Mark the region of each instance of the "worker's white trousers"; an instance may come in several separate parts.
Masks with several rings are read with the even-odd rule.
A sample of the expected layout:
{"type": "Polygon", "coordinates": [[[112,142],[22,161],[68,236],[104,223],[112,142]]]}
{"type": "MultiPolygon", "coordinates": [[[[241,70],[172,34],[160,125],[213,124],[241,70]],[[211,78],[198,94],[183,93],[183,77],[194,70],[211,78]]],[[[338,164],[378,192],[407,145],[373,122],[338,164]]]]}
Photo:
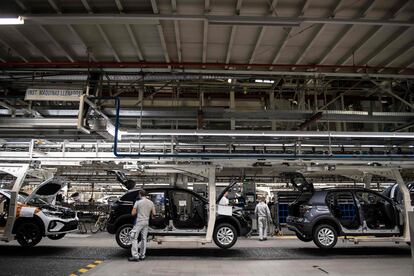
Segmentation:
{"type": "Polygon", "coordinates": [[[267,238],[268,222],[267,218],[265,217],[259,217],[258,219],[259,233],[259,237],[260,239],[267,238]]]}
{"type": "Polygon", "coordinates": [[[141,257],[145,257],[148,232],[148,226],[149,226],[148,222],[138,222],[133,228],[130,233],[131,237],[131,244],[132,242],[131,253],[132,257],[137,258],[141,257]],[[138,243],[138,238],[141,234],[141,240],[139,244],[138,243]],[[138,246],[139,248],[140,246],[139,251],[138,250],[138,246]]]}

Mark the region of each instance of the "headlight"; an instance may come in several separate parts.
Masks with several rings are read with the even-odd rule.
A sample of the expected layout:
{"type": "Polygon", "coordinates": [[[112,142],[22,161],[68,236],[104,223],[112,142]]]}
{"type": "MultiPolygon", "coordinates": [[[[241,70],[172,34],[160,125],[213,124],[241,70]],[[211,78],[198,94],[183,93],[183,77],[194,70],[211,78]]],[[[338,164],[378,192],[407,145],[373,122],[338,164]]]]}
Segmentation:
{"type": "Polygon", "coordinates": [[[48,210],[42,210],[43,214],[44,214],[49,217],[59,217],[63,214],[59,212],[55,212],[48,210]]]}

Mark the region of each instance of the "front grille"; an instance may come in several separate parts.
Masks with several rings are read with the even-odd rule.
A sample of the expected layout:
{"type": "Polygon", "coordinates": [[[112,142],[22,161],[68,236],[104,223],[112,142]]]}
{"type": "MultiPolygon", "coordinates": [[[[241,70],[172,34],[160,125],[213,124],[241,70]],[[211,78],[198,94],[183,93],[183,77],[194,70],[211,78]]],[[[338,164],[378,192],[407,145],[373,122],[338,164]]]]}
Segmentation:
{"type": "Polygon", "coordinates": [[[76,213],[72,211],[65,211],[65,213],[64,211],[60,217],[63,219],[69,219],[74,218],[76,217],[76,213]]]}
{"type": "Polygon", "coordinates": [[[78,221],[76,220],[72,220],[74,221],[71,221],[65,224],[65,225],[60,231],[64,232],[65,231],[69,231],[76,230],[78,227],[78,221]]]}

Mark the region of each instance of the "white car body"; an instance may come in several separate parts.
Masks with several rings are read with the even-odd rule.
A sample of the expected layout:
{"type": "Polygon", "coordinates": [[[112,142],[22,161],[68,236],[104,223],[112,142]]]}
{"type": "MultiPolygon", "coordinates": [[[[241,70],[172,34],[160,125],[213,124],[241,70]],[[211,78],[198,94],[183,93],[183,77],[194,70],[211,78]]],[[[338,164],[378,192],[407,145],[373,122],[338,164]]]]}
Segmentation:
{"type": "MultiPolygon", "coordinates": [[[[64,234],[78,230],[78,218],[76,212],[72,211],[71,209],[50,204],[62,187],[60,183],[53,182],[49,180],[42,183],[27,197],[19,194],[18,199],[15,226],[19,224],[22,220],[29,221],[33,221],[37,223],[42,222],[42,236],[56,237],[61,234],[62,238],[64,234]]],[[[0,190],[0,194],[9,199],[10,201],[10,190],[0,190]]]]}

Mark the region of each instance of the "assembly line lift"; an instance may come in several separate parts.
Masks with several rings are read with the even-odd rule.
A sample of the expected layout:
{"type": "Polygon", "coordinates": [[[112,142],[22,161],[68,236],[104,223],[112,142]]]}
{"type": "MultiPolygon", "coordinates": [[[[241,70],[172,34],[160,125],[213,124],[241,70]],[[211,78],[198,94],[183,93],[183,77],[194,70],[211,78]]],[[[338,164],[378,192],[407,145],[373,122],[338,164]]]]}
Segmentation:
{"type": "MultiPolygon", "coordinates": [[[[159,243],[175,241],[176,242],[195,242],[203,244],[212,242],[213,231],[215,227],[216,207],[216,189],[215,178],[216,166],[212,165],[190,166],[162,166],[157,169],[177,173],[186,173],[206,179],[208,184],[209,212],[209,217],[206,234],[205,236],[186,236],[184,237],[176,236],[156,237],[154,241],[159,243]]],[[[2,230],[0,227],[0,240],[8,242],[13,240],[14,236],[12,233],[13,226],[16,219],[17,197],[27,175],[46,180],[53,177],[55,169],[32,169],[28,163],[0,163],[0,171],[16,177],[11,190],[11,196],[8,213],[6,225],[2,230]]]]}
{"type": "MultiPolygon", "coordinates": [[[[410,230],[413,231],[414,227],[411,225],[413,221],[409,219],[412,214],[413,209],[411,203],[409,190],[405,184],[397,167],[347,166],[337,166],[334,171],[321,167],[304,167],[307,172],[326,174],[335,174],[344,176],[357,181],[364,181],[368,187],[373,175],[381,176],[396,181],[403,195],[404,221],[404,230],[402,236],[381,238],[375,237],[347,237],[346,239],[356,243],[367,241],[406,242],[410,242],[410,230]]],[[[212,242],[212,238],[215,225],[215,217],[217,212],[216,203],[216,188],[215,181],[216,171],[219,167],[215,165],[169,165],[165,164],[155,165],[148,166],[144,169],[152,172],[156,171],[166,173],[180,173],[192,175],[207,180],[208,195],[209,201],[209,217],[206,234],[205,236],[175,236],[155,237],[154,241],[159,243],[166,242],[195,242],[203,244],[212,242]]],[[[27,175],[33,176],[37,178],[45,180],[51,178],[56,170],[56,168],[32,168],[28,163],[0,163],[0,171],[13,175],[16,178],[12,188],[8,219],[5,228],[0,230],[0,240],[5,241],[13,241],[12,228],[16,217],[17,195],[21,188],[27,175]]],[[[126,158],[121,161],[126,162],[126,158]]]]}

